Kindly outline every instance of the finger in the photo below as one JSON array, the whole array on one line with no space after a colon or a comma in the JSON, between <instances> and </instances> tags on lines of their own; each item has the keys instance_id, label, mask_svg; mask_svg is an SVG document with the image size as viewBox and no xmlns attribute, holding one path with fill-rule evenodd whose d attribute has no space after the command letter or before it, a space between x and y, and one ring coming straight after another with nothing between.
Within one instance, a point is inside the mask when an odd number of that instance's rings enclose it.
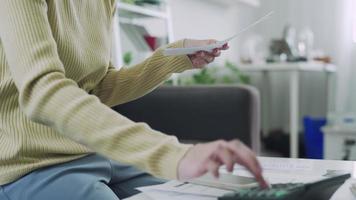
<instances>
[{"instance_id":1,"label":"finger","mask_svg":"<svg viewBox=\"0 0 356 200\"><path fill-rule=\"evenodd\" d=\"M205 54L207 55L202 58L208 63L210 63L214 61L215 60L215 56L214 56L211 54Z\"/></svg>"},{"instance_id":2,"label":"finger","mask_svg":"<svg viewBox=\"0 0 356 200\"><path fill-rule=\"evenodd\" d=\"M194 58L192 61L194 67L201 68L202 68L206 65L208 64L204 59L200 58Z\"/></svg>"},{"instance_id":3,"label":"finger","mask_svg":"<svg viewBox=\"0 0 356 200\"><path fill-rule=\"evenodd\" d=\"M195 56L196 58L200 58L205 59L208 63L212 61L213 61L214 57L215 57L212 53L204 51L200 51L196 53Z\"/></svg>"},{"instance_id":4,"label":"finger","mask_svg":"<svg viewBox=\"0 0 356 200\"><path fill-rule=\"evenodd\" d=\"M258 162L254 155L252 153L245 149L240 147L241 148L236 148L236 145L233 145L229 144L231 148L229 148L233 151L235 151L236 159L239 164L241 164L251 171L253 175L254 174L257 178L261 173L262 171Z\"/></svg>"},{"instance_id":5,"label":"finger","mask_svg":"<svg viewBox=\"0 0 356 200\"><path fill-rule=\"evenodd\" d=\"M229 46L227 42L226 44L224 44L221 49L221 50L225 50L229 49Z\"/></svg>"},{"instance_id":6,"label":"finger","mask_svg":"<svg viewBox=\"0 0 356 200\"><path fill-rule=\"evenodd\" d=\"M217 49L221 50L225 50L229 49L229 45L227 43L223 45L223 46Z\"/></svg>"},{"instance_id":7,"label":"finger","mask_svg":"<svg viewBox=\"0 0 356 200\"><path fill-rule=\"evenodd\" d=\"M232 152L225 147L221 147L221 149L219 149L218 156L219 160L224 164L225 164L226 167L229 172L232 172L233 170L234 163L236 162L235 159L235 158Z\"/></svg>"},{"instance_id":8,"label":"finger","mask_svg":"<svg viewBox=\"0 0 356 200\"><path fill-rule=\"evenodd\" d=\"M241 142L237 140L233 140L235 141L230 141L227 145L228 148L236 154L234 155L239 155L246 160L248 160L256 170L261 170L261 168L259 162L258 162L255 154L246 146Z\"/></svg>"},{"instance_id":9,"label":"finger","mask_svg":"<svg viewBox=\"0 0 356 200\"><path fill-rule=\"evenodd\" d=\"M254 164L255 163L253 157L249 155L241 155L243 156L238 156L236 157L237 163L238 163L244 166L252 173L256 180L260 185L263 188L267 188L268 186L268 184L264 178L262 174L262 169Z\"/></svg>"},{"instance_id":10,"label":"finger","mask_svg":"<svg viewBox=\"0 0 356 200\"><path fill-rule=\"evenodd\" d=\"M260 183L261 187L268 187L268 185L262 175L262 169L256 157L253 152L248 149L243 143L237 141L233 141L228 143L228 146L230 150L234 152L237 163L238 163L244 166L255 176L256 180Z\"/></svg>"},{"instance_id":11,"label":"finger","mask_svg":"<svg viewBox=\"0 0 356 200\"><path fill-rule=\"evenodd\" d=\"M217 48L213 50L212 55L216 57L219 57L221 53L220 49L218 48Z\"/></svg>"},{"instance_id":12,"label":"finger","mask_svg":"<svg viewBox=\"0 0 356 200\"><path fill-rule=\"evenodd\" d=\"M202 51L197 52L195 55L197 57L199 57L207 59L211 59L215 57L214 53L215 51L214 49L212 52Z\"/></svg>"},{"instance_id":13,"label":"finger","mask_svg":"<svg viewBox=\"0 0 356 200\"><path fill-rule=\"evenodd\" d=\"M200 51L196 53L197 58L198 57L202 57L206 56L206 52L204 51Z\"/></svg>"},{"instance_id":14,"label":"finger","mask_svg":"<svg viewBox=\"0 0 356 200\"><path fill-rule=\"evenodd\" d=\"M203 58L207 56L209 56L209 52L203 51L199 51L194 54L195 56L195 57L199 58Z\"/></svg>"},{"instance_id":15,"label":"finger","mask_svg":"<svg viewBox=\"0 0 356 200\"><path fill-rule=\"evenodd\" d=\"M204 58L205 57L199 56L203 54L200 52L195 54L190 56L192 63L194 67L201 68L208 64L208 60L207 62ZM205 56L205 53L204 54Z\"/></svg>"},{"instance_id":16,"label":"finger","mask_svg":"<svg viewBox=\"0 0 356 200\"><path fill-rule=\"evenodd\" d=\"M215 178L219 178L219 169L222 164L222 163L214 159L212 159L207 163L208 167L207 165L208 170Z\"/></svg>"}]
</instances>

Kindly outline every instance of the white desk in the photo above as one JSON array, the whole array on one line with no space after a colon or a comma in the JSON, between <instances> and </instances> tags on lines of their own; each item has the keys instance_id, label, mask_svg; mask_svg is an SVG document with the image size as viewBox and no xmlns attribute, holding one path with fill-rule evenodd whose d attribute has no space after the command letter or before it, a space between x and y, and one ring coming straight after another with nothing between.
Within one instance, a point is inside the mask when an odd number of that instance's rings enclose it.
<instances>
[{"instance_id":1,"label":"white desk","mask_svg":"<svg viewBox=\"0 0 356 200\"><path fill-rule=\"evenodd\" d=\"M290 98L290 135L291 133L290 142L290 158L298 158L298 143L299 121L299 96L300 74L302 72L321 72L327 74L327 90L329 91L332 85L332 83L330 75L336 71L336 67L331 64L325 64L317 62L302 62L298 63L278 63L262 64L240 65L239 70L246 72L259 72L263 73L263 82L262 95L264 98L262 107L263 111L263 132L266 134L269 130L269 99L268 95L270 94L269 81L269 72L284 72L288 73L290 77L289 82L290 90L289 94ZM329 109L334 102L328 102L328 107ZM331 93L327 92L327 98L330 99Z\"/></svg>"},{"instance_id":2,"label":"white desk","mask_svg":"<svg viewBox=\"0 0 356 200\"><path fill-rule=\"evenodd\" d=\"M356 199L356 197L353 197L349 189L349 187L351 182L356 183L356 162L350 161L338 161L322 160L300 159L284 158L280 158L258 157L264 171L264 173L267 179L272 178L277 178L283 174L287 174L291 176L303 176L307 177L320 174L324 174L328 170L335 170L347 172L352 174L352 179L350 179L333 194L332 200L352 200ZM150 199L142 193L128 199L129 200L146 200ZM243 175L240 170L236 169L238 175Z\"/></svg>"}]
</instances>

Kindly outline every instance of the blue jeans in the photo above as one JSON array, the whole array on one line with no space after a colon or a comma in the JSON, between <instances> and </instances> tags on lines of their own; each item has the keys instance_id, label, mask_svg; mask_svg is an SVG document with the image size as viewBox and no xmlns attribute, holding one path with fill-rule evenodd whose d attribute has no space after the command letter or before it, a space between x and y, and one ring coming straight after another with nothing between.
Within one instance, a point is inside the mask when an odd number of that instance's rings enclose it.
<instances>
[{"instance_id":1,"label":"blue jeans","mask_svg":"<svg viewBox=\"0 0 356 200\"><path fill-rule=\"evenodd\" d=\"M16 181L5 185L0 186L0 200L116 200L126 198L140 192L134 188L147 185L162 184L164 180L156 178L131 166L117 163L117 162L110 160L96 154L92 154L85 157L69 162L43 168L30 173Z\"/></svg>"}]
</instances>

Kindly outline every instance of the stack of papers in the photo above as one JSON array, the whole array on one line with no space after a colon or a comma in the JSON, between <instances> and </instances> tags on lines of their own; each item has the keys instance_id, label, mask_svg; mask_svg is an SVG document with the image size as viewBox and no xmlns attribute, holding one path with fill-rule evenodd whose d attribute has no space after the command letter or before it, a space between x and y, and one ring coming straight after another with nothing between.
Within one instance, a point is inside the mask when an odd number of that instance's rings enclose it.
<instances>
[{"instance_id":1,"label":"stack of papers","mask_svg":"<svg viewBox=\"0 0 356 200\"><path fill-rule=\"evenodd\" d=\"M171 181L164 184L152 186L136 188L144 194L127 199L130 200L139 200L145 198L145 199L160 200L193 200L191 199L198 200L215 200L219 197L232 191L225 190L209 187L175 181Z\"/></svg>"}]
</instances>

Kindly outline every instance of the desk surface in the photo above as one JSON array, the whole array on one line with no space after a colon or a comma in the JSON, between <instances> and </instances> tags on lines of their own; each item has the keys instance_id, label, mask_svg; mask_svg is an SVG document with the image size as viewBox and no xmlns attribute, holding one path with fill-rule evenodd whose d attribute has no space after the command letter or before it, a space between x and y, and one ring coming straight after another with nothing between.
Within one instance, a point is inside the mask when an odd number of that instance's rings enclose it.
<instances>
[{"instance_id":1,"label":"desk surface","mask_svg":"<svg viewBox=\"0 0 356 200\"><path fill-rule=\"evenodd\" d=\"M291 165L297 168L295 169L298 170L298 166L301 171L317 172L329 170L340 170L345 171L351 173L353 178L356 178L356 162L354 161L350 161L330 160L326 160L306 159L284 158L261 157L260 157L258 158L261 163L263 168L265 169L266 168L265 164L270 169L274 166L270 164L281 164L285 163L285 164L287 168L289 163Z\"/></svg>"},{"instance_id":2,"label":"desk surface","mask_svg":"<svg viewBox=\"0 0 356 200\"><path fill-rule=\"evenodd\" d=\"M257 71L255 72L262 71L295 71L326 72L336 72L336 66L332 64L327 64L319 62L298 62L294 63L282 62L280 63L275 63L255 64L245 64L239 65L239 69L243 71L250 71L252 72Z\"/></svg>"},{"instance_id":3,"label":"desk surface","mask_svg":"<svg viewBox=\"0 0 356 200\"><path fill-rule=\"evenodd\" d=\"M356 199L355 197L353 197L349 189L350 184L356 182L356 172L355 174L356 168L356 162L352 161L345 161L323 160L300 159L286 158L280 158L262 157L258 157L259 161L260 161L264 171L272 171L278 168L282 174L282 172L294 171L295 176L299 174L303 175L323 173L328 170L346 171L352 174L353 179L348 180L334 195L331 200L337 200L341 199L346 200L351 200ZM133 197L129 198L129 200L141 200L146 199L144 200L150 199L142 193Z\"/></svg>"}]
</instances>

